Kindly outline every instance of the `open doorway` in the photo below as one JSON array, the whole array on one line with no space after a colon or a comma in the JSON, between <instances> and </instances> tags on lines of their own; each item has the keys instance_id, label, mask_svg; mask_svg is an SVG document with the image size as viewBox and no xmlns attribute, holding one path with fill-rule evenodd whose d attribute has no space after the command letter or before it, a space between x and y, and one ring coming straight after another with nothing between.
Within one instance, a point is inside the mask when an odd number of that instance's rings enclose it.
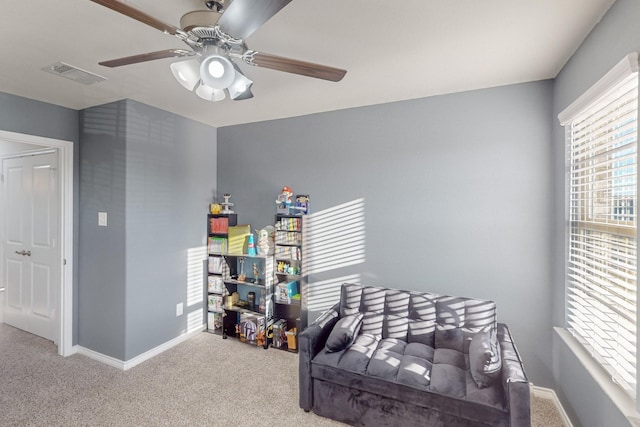
<instances>
[{"instance_id":1,"label":"open doorway","mask_svg":"<svg viewBox=\"0 0 640 427\"><path fill-rule=\"evenodd\" d=\"M55 261L59 268L56 274L57 298L55 305L55 339L60 355L67 356L73 354L73 215L73 142L3 131L0 131L0 143L5 147L4 154L0 151L0 158L15 158L23 155L49 151L56 153L58 179L57 183L59 187L57 208L58 212L57 218L59 233L59 243ZM5 280L7 267L6 268L8 254L3 252L0 247L0 258L2 262L0 269L2 280ZM3 203L0 207L0 223L4 224L8 207ZM6 231L0 228L0 236L4 241ZM4 285L0 281L0 289Z\"/></svg>"}]
</instances>

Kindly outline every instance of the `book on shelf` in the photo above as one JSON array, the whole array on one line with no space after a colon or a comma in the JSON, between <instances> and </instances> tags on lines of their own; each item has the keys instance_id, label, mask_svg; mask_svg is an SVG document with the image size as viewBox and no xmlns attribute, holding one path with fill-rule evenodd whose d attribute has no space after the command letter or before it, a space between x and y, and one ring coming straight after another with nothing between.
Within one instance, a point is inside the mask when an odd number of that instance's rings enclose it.
<instances>
[{"instance_id":1,"label":"book on shelf","mask_svg":"<svg viewBox=\"0 0 640 427\"><path fill-rule=\"evenodd\" d=\"M208 272L214 274L222 274L223 272L223 266L224 262L225 262L223 258L219 256L209 256L208 267Z\"/></svg>"},{"instance_id":2,"label":"book on shelf","mask_svg":"<svg viewBox=\"0 0 640 427\"><path fill-rule=\"evenodd\" d=\"M275 249L276 258L284 258L294 260L300 260L301 256L300 249L299 247L287 247L277 246Z\"/></svg>"},{"instance_id":3,"label":"book on shelf","mask_svg":"<svg viewBox=\"0 0 640 427\"><path fill-rule=\"evenodd\" d=\"M300 245L302 241L302 235L298 232L294 232L283 230L277 230L276 233L275 242L276 244L295 245Z\"/></svg>"},{"instance_id":4,"label":"book on shelf","mask_svg":"<svg viewBox=\"0 0 640 427\"><path fill-rule=\"evenodd\" d=\"M299 301L299 285L298 281L284 281L276 284L275 295L275 299L277 303L291 304L294 301Z\"/></svg>"},{"instance_id":5,"label":"book on shelf","mask_svg":"<svg viewBox=\"0 0 640 427\"><path fill-rule=\"evenodd\" d=\"M276 230L293 231L300 231L302 222L301 223L301 218L281 217L276 225Z\"/></svg>"},{"instance_id":6,"label":"book on shelf","mask_svg":"<svg viewBox=\"0 0 640 427\"><path fill-rule=\"evenodd\" d=\"M213 332L221 330L222 326L222 319L223 321L222 313L215 313L209 312L208 315L207 329Z\"/></svg>"},{"instance_id":7,"label":"book on shelf","mask_svg":"<svg viewBox=\"0 0 640 427\"><path fill-rule=\"evenodd\" d=\"M208 297L208 310L210 311L221 312L223 308L223 297L220 295L213 294L209 294Z\"/></svg>"},{"instance_id":8,"label":"book on shelf","mask_svg":"<svg viewBox=\"0 0 640 427\"><path fill-rule=\"evenodd\" d=\"M223 294L224 285L224 282L221 276L208 276L208 292Z\"/></svg>"},{"instance_id":9,"label":"book on shelf","mask_svg":"<svg viewBox=\"0 0 640 427\"><path fill-rule=\"evenodd\" d=\"M227 242L228 244L227 238L222 237L218 237L212 236L214 237L209 237L208 246L208 253L210 254L221 253L225 253L227 250Z\"/></svg>"},{"instance_id":10,"label":"book on shelf","mask_svg":"<svg viewBox=\"0 0 640 427\"><path fill-rule=\"evenodd\" d=\"M228 254L245 254L247 251L247 243L248 237L251 233L251 225L237 225L228 227Z\"/></svg>"},{"instance_id":11,"label":"book on shelf","mask_svg":"<svg viewBox=\"0 0 640 427\"><path fill-rule=\"evenodd\" d=\"M224 234L228 233L229 221L228 217L214 217L210 219L210 233L215 234Z\"/></svg>"}]
</instances>

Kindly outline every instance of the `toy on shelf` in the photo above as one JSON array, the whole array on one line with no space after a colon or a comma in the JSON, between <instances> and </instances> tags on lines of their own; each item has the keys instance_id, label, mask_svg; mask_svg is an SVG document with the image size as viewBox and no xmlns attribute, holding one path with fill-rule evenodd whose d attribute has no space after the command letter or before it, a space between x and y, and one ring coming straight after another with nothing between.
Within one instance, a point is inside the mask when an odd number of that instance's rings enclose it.
<instances>
[{"instance_id":1,"label":"toy on shelf","mask_svg":"<svg viewBox=\"0 0 640 427\"><path fill-rule=\"evenodd\" d=\"M210 213L214 215L217 215L221 213L222 209L222 207L217 203L213 203L211 204L210 205Z\"/></svg>"},{"instance_id":2,"label":"toy on shelf","mask_svg":"<svg viewBox=\"0 0 640 427\"><path fill-rule=\"evenodd\" d=\"M300 268L299 266L295 266L283 261L279 261L277 267L277 272L292 275L298 275L300 272Z\"/></svg>"},{"instance_id":3,"label":"toy on shelf","mask_svg":"<svg viewBox=\"0 0 640 427\"><path fill-rule=\"evenodd\" d=\"M247 254L251 256L255 256L256 254L256 249L255 245L254 238L253 234L249 234L248 238L247 249Z\"/></svg>"},{"instance_id":4,"label":"toy on shelf","mask_svg":"<svg viewBox=\"0 0 640 427\"><path fill-rule=\"evenodd\" d=\"M277 214L283 214L287 215L290 213L290 209L292 205L293 192L291 188L287 186L283 186L281 193L277 197L276 202L275 202L277 206L276 211Z\"/></svg>"},{"instance_id":5,"label":"toy on shelf","mask_svg":"<svg viewBox=\"0 0 640 427\"><path fill-rule=\"evenodd\" d=\"M244 265L245 259L243 258L239 258L240 268L240 272L237 278L237 280L243 282L246 280L246 276L244 272Z\"/></svg>"},{"instance_id":6,"label":"toy on shelf","mask_svg":"<svg viewBox=\"0 0 640 427\"><path fill-rule=\"evenodd\" d=\"M296 198L296 204L294 208L299 214L301 214L305 215L309 213L309 204L310 200L309 195L296 195L295 200Z\"/></svg>"},{"instance_id":7,"label":"toy on shelf","mask_svg":"<svg viewBox=\"0 0 640 427\"><path fill-rule=\"evenodd\" d=\"M257 267L257 263L254 262L253 265L253 279L256 284L260 282L259 275L260 275L258 265Z\"/></svg>"},{"instance_id":8,"label":"toy on shelf","mask_svg":"<svg viewBox=\"0 0 640 427\"><path fill-rule=\"evenodd\" d=\"M231 195L228 193L223 194L224 202L220 203L220 205L222 208L221 213L224 214L231 214L235 212L231 209L230 209L233 205L233 203L229 202Z\"/></svg>"},{"instance_id":9,"label":"toy on shelf","mask_svg":"<svg viewBox=\"0 0 640 427\"><path fill-rule=\"evenodd\" d=\"M257 235L258 233L257 248L258 254L263 255L273 255L275 246L275 228L272 226L267 226L260 230L256 230Z\"/></svg>"},{"instance_id":10,"label":"toy on shelf","mask_svg":"<svg viewBox=\"0 0 640 427\"><path fill-rule=\"evenodd\" d=\"M293 192L291 188L287 186L283 186L281 193L277 196L276 203L277 207L276 214L281 215L305 215L309 213L309 206L310 200L309 195L295 195L295 203L293 200Z\"/></svg>"}]
</instances>

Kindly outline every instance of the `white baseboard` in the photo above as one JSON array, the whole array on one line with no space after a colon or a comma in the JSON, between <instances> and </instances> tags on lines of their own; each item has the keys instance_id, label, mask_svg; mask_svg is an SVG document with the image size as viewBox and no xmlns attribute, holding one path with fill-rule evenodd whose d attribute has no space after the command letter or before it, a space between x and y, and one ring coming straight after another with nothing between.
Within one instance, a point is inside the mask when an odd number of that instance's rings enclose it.
<instances>
[{"instance_id":1,"label":"white baseboard","mask_svg":"<svg viewBox=\"0 0 640 427\"><path fill-rule=\"evenodd\" d=\"M207 325L203 325L201 329L197 329L191 332L183 334L154 348L127 361L123 361L80 346L74 346L74 353L80 354L102 363L124 371L130 369L143 362L150 359L175 346L204 331Z\"/></svg>"},{"instance_id":2,"label":"white baseboard","mask_svg":"<svg viewBox=\"0 0 640 427\"><path fill-rule=\"evenodd\" d=\"M113 367L121 370L125 370L124 367L125 362L118 359L114 358L84 347L76 345L78 346L74 346L75 353L82 355L99 362Z\"/></svg>"},{"instance_id":3,"label":"white baseboard","mask_svg":"<svg viewBox=\"0 0 640 427\"><path fill-rule=\"evenodd\" d=\"M537 386L531 385L530 389L532 393L537 397L545 399L549 399L553 402L561 416L563 422L566 427L573 427L572 423L561 404L557 395L554 390Z\"/></svg>"}]
</instances>

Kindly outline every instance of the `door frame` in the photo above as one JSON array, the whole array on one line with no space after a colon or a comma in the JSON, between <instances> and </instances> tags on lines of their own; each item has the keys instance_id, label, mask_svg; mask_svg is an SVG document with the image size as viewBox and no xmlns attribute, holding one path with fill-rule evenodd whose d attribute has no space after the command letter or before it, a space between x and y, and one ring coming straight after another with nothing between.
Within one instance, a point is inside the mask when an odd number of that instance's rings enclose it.
<instances>
[{"instance_id":1,"label":"door frame","mask_svg":"<svg viewBox=\"0 0 640 427\"><path fill-rule=\"evenodd\" d=\"M60 196L59 236L60 242L60 284L57 308L58 318L58 354L62 356L69 356L75 353L73 346L73 279L74 273L73 208L74 145L72 141L68 141L18 133L0 130L0 138L7 141L30 144L57 149L59 158ZM19 154L2 157L18 157Z\"/></svg>"}]
</instances>

